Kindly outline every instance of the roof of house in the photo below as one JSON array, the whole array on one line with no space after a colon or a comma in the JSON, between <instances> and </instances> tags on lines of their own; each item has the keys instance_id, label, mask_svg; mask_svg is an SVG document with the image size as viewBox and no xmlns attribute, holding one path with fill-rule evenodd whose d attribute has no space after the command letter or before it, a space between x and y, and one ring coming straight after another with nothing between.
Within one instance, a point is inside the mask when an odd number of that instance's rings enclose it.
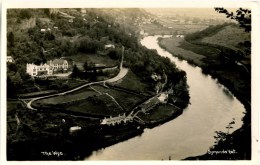
<instances>
[{"instance_id":1,"label":"roof of house","mask_svg":"<svg viewBox=\"0 0 260 165\"><path fill-rule=\"evenodd\" d=\"M57 64L61 65L65 63L68 63L68 61L63 59L53 59L55 60L49 61L46 63L50 64L50 62L52 62L52 64Z\"/></svg>"},{"instance_id":2,"label":"roof of house","mask_svg":"<svg viewBox=\"0 0 260 165\"><path fill-rule=\"evenodd\" d=\"M159 103L160 103L160 99L159 101L158 97L154 97L154 98L148 100L144 103L140 105L140 107L146 109L150 107Z\"/></svg>"}]
</instances>

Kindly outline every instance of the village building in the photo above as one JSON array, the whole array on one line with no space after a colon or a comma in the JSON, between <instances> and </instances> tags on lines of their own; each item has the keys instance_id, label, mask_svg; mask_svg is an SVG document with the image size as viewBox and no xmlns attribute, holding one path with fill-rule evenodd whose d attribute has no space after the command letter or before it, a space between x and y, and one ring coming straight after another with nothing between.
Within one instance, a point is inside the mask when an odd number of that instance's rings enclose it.
<instances>
[{"instance_id":1,"label":"village building","mask_svg":"<svg viewBox=\"0 0 260 165\"><path fill-rule=\"evenodd\" d=\"M13 56L7 56L7 62L11 63L15 62L14 61L12 57Z\"/></svg>"},{"instance_id":2,"label":"village building","mask_svg":"<svg viewBox=\"0 0 260 165\"><path fill-rule=\"evenodd\" d=\"M140 35L144 35L145 31L143 30L141 30L140 33Z\"/></svg>"},{"instance_id":3,"label":"village building","mask_svg":"<svg viewBox=\"0 0 260 165\"><path fill-rule=\"evenodd\" d=\"M184 35L176 35L177 38L184 38Z\"/></svg>"},{"instance_id":4,"label":"village building","mask_svg":"<svg viewBox=\"0 0 260 165\"><path fill-rule=\"evenodd\" d=\"M151 77L154 81L158 81L161 80L161 76L156 74L157 73L153 73L151 76Z\"/></svg>"},{"instance_id":5,"label":"village building","mask_svg":"<svg viewBox=\"0 0 260 165\"><path fill-rule=\"evenodd\" d=\"M86 9L82 8L80 10L82 14L86 14Z\"/></svg>"},{"instance_id":6,"label":"village building","mask_svg":"<svg viewBox=\"0 0 260 165\"><path fill-rule=\"evenodd\" d=\"M145 112L146 112L152 109L161 102L160 101L158 98L159 97L154 97L150 99L145 102L141 105L140 106L142 111Z\"/></svg>"},{"instance_id":7,"label":"village building","mask_svg":"<svg viewBox=\"0 0 260 165\"><path fill-rule=\"evenodd\" d=\"M50 14L57 14L59 11L59 9L55 8L50 8L49 11Z\"/></svg>"},{"instance_id":8,"label":"village building","mask_svg":"<svg viewBox=\"0 0 260 165\"><path fill-rule=\"evenodd\" d=\"M69 130L70 134L72 134L81 130L82 128L79 126L73 126L72 128L71 126Z\"/></svg>"},{"instance_id":9,"label":"village building","mask_svg":"<svg viewBox=\"0 0 260 165\"><path fill-rule=\"evenodd\" d=\"M32 76L34 77L34 76L51 75L57 73L63 73L68 71L69 67L68 61L63 59L54 59L56 60L51 60L44 64L36 65L32 63L27 63L26 72L27 73Z\"/></svg>"},{"instance_id":10,"label":"village building","mask_svg":"<svg viewBox=\"0 0 260 165\"><path fill-rule=\"evenodd\" d=\"M168 94L166 91L165 93L161 93L158 97L159 101L163 103L166 103L167 102Z\"/></svg>"},{"instance_id":11,"label":"village building","mask_svg":"<svg viewBox=\"0 0 260 165\"><path fill-rule=\"evenodd\" d=\"M114 44L107 44L103 47L106 49L110 49L113 48L114 50L115 46Z\"/></svg>"},{"instance_id":12,"label":"village building","mask_svg":"<svg viewBox=\"0 0 260 165\"><path fill-rule=\"evenodd\" d=\"M27 63L26 72L27 73L32 76L35 77L33 76L47 75L51 75L53 73L51 67L49 65L45 64L36 65L32 63Z\"/></svg>"},{"instance_id":13,"label":"village building","mask_svg":"<svg viewBox=\"0 0 260 165\"><path fill-rule=\"evenodd\" d=\"M105 117L101 122L101 125L107 125L112 126L110 125L114 126L122 123L125 123L133 121L133 118L128 116L125 116L125 114L121 115L119 114L118 116L114 117L111 116L108 118Z\"/></svg>"}]
</instances>

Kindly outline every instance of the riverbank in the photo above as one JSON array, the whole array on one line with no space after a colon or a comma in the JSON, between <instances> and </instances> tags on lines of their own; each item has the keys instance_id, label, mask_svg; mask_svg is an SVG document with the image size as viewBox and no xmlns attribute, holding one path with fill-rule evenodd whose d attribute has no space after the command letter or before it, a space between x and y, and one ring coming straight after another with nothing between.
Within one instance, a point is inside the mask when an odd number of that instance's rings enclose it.
<instances>
[{"instance_id":1,"label":"riverbank","mask_svg":"<svg viewBox=\"0 0 260 165\"><path fill-rule=\"evenodd\" d=\"M222 84L228 88L233 94L244 106L246 110L245 115L243 119L243 126L232 134L228 136L227 140L222 144L215 146L215 149L222 149L228 146L230 148L236 149L236 153L231 155L230 159L251 159L251 106L250 102L251 98L251 91L250 74L246 73L242 68L236 65L223 66L219 61L217 55L218 57L217 49L212 47L208 46L197 45L189 43L183 39L172 37L173 38L160 39L159 42L160 47L170 52L172 55L184 60L186 60L193 65L198 66L202 68L203 73L208 74L215 78ZM211 155L210 153L204 154L206 155L196 157L188 158L186 159L211 159L218 160L227 159L228 155L219 154L215 155ZM232 146L228 145L232 143ZM240 145L243 143L244 145ZM201 54L198 53L201 52Z\"/></svg>"},{"instance_id":2,"label":"riverbank","mask_svg":"<svg viewBox=\"0 0 260 165\"><path fill-rule=\"evenodd\" d=\"M83 160L94 152L118 143L140 135L142 134L145 128L151 128L162 124L179 116L183 111L173 111L176 113L164 114L165 118L161 118L154 122L148 122L143 125L135 121L129 123L112 126L100 125L100 120L95 116L88 116L80 114L71 114L60 111L48 110L48 109L36 111L26 111L19 101L11 107L15 107L19 102L19 111L9 113L10 118L15 113L19 113L19 118L24 122L20 125L16 125L11 128L14 136L9 135L7 140L8 144L7 157L8 160ZM81 127L81 130L74 132L70 132L71 126L77 126ZM26 147L26 153L21 151ZM34 118L40 119L35 122ZM11 105L9 103L8 105L9 110ZM15 121L10 121L9 125Z\"/></svg>"},{"instance_id":3,"label":"riverbank","mask_svg":"<svg viewBox=\"0 0 260 165\"><path fill-rule=\"evenodd\" d=\"M176 57L182 60L186 60L189 64L200 67L204 74L208 74L215 78L222 84L228 88L238 99L245 107L250 114L251 112L251 75L245 72L241 67L237 66L222 66L217 59L218 53L217 49L209 46L204 46L200 45L192 44L188 42L183 39L173 37L169 38L159 39L159 43L160 47L166 50ZM199 51L202 54L198 54Z\"/></svg>"}]
</instances>

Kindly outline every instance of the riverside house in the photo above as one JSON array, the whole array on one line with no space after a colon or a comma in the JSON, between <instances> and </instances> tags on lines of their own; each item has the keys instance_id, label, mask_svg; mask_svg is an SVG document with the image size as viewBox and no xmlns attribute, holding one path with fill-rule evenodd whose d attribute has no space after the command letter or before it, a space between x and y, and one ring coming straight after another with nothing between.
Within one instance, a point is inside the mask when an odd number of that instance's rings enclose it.
<instances>
[{"instance_id":1,"label":"riverside house","mask_svg":"<svg viewBox=\"0 0 260 165\"><path fill-rule=\"evenodd\" d=\"M101 125L105 125L112 126L117 125L123 123L125 123L133 121L133 118L129 116L126 116L124 113L123 115L119 115L114 117L111 116L108 118L105 117L101 122Z\"/></svg>"}]
</instances>

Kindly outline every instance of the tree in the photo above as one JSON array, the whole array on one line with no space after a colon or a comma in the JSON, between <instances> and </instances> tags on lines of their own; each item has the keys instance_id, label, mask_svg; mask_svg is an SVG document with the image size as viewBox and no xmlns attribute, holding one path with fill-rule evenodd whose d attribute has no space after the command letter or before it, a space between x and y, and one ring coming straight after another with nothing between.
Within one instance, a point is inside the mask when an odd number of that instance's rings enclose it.
<instances>
[{"instance_id":1,"label":"tree","mask_svg":"<svg viewBox=\"0 0 260 165\"><path fill-rule=\"evenodd\" d=\"M226 14L226 17L232 19L236 20L240 25L240 27L244 28L246 32L250 32L251 30L251 10L247 9L239 8L240 9L236 10L236 14L235 14L232 12L230 12L226 9L222 7L216 7L215 9L217 12Z\"/></svg>"},{"instance_id":2,"label":"tree","mask_svg":"<svg viewBox=\"0 0 260 165\"><path fill-rule=\"evenodd\" d=\"M108 54L109 57L114 60L118 60L120 56L120 53L116 50L112 49L114 50L110 50Z\"/></svg>"},{"instance_id":3,"label":"tree","mask_svg":"<svg viewBox=\"0 0 260 165\"><path fill-rule=\"evenodd\" d=\"M91 68L90 67L87 61L86 61L83 66L84 70L87 71Z\"/></svg>"},{"instance_id":4,"label":"tree","mask_svg":"<svg viewBox=\"0 0 260 165\"><path fill-rule=\"evenodd\" d=\"M230 12L226 9L222 7L216 7L215 9L217 12L226 14L226 17L237 21L241 27L245 29L245 32L251 32L251 10L247 9L239 8L237 11L236 9L236 14L232 13L234 12ZM246 41L243 43L239 43L239 47L244 49L244 53L241 54L250 55L251 53L251 43L250 41ZM238 53L238 57L240 54L242 53Z\"/></svg>"},{"instance_id":5,"label":"tree","mask_svg":"<svg viewBox=\"0 0 260 165\"><path fill-rule=\"evenodd\" d=\"M49 17L50 15L50 10L46 8L47 9L43 9L45 14L47 14L45 15Z\"/></svg>"},{"instance_id":6,"label":"tree","mask_svg":"<svg viewBox=\"0 0 260 165\"><path fill-rule=\"evenodd\" d=\"M235 124L235 120L233 117L233 120L226 126L227 132L219 131L215 131L215 132L217 135L213 137L216 139L215 144L220 144L220 145L224 144L227 139L228 138L229 138L230 133L230 129L234 128L232 127L234 126L231 126Z\"/></svg>"},{"instance_id":7,"label":"tree","mask_svg":"<svg viewBox=\"0 0 260 165\"><path fill-rule=\"evenodd\" d=\"M16 72L16 74L14 75L12 80L15 86L17 86L21 85L22 81L21 77L19 73L20 72Z\"/></svg>"},{"instance_id":8,"label":"tree","mask_svg":"<svg viewBox=\"0 0 260 165\"><path fill-rule=\"evenodd\" d=\"M10 46L10 47L14 47L14 36L13 32L10 32L8 35L7 39Z\"/></svg>"},{"instance_id":9,"label":"tree","mask_svg":"<svg viewBox=\"0 0 260 165\"><path fill-rule=\"evenodd\" d=\"M72 72L71 77L74 78L78 77L80 75L80 71L77 66L76 63L73 67L73 68Z\"/></svg>"},{"instance_id":10,"label":"tree","mask_svg":"<svg viewBox=\"0 0 260 165\"><path fill-rule=\"evenodd\" d=\"M43 26L43 24L39 18L36 18L36 26L39 26L37 27L42 28ZM38 30L38 29L37 28L37 30Z\"/></svg>"},{"instance_id":11,"label":"tree","mask_svg":"<svg viewBox=\"0 0 260 165\"><path fill-rule=\"evenodd\" d=\"M30 9L24 9L20 11L20 15L19 15L21 19L28 19L32 17L32 15L30 11L28 10Z\"/></svg>"}]
</instances>

